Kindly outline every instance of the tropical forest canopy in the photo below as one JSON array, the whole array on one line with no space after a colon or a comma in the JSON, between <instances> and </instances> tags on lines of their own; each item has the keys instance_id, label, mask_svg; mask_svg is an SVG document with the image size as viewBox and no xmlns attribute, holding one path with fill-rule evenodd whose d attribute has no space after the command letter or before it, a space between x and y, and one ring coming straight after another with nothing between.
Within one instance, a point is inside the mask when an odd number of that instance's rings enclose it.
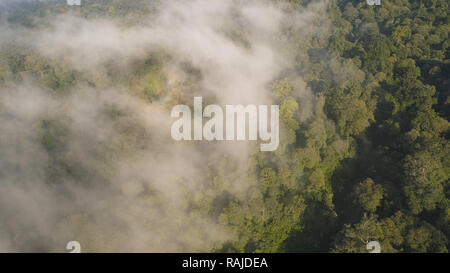
<instances>
[{"instance_id":1,"label":"tropical forest canopy","mask_svg":"<svg viewBox=\"0 0 450 273\"><path fill-rule=\"evenodd\" d=\"M450 233L450 112L449 103L450 77L449 2L445 0L381 0L381 5L368 5L366 1L328 0L218 1L84 0L81 6L68 6L65 1L6 1L0 5L0 242L0 251L63 251L67 241L78 240L85 251L335 252L366 252L367 241L380 241L382 252L448 252ZM192 105L194 95L202 95L205 103L279 104L280 108L280 144L276 152L260 152L257 143L176 142L170 138L170 109L177 104Z\"/></svg>"}]
</instances>

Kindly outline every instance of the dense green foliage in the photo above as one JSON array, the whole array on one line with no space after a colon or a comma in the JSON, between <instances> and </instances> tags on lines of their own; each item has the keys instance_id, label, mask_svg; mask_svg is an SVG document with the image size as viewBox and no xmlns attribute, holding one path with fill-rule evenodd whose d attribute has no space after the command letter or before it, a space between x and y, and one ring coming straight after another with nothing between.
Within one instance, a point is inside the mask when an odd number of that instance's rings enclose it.
<instances>
[{"instance_id":1,"label":"dense green foliage","mask_svg":"<svg viewBox=\"0 0 450 273\"><path fill-rule=\"evenodd\" d=\"M233 239L217 245L213 251L253 252L366 252L366 242L373 240L379 241L383 252L447 252L450 245L450 145L449 138L450 42L449 3L445 0L402 0L382 1L382 6L368 6L365 1L331 0L327 5L327 16L331 22L329 36L309 35L298 37L296 33L285 33L291 40L296 40L297 65L273 83L271 96L279 104L282 132L280 146L275 153L253 153L247 174L235 173L232 159L224 157L213 166L204 166L205 190L193 198L190 207L193 212L208 215L235 235ZM130 94L148 103L166 96L167 78L159 63L168 56L163 54L134 62L132 71L116 71L113 64L109 69L107 79L80 72L63 62L56 62L39 54L31 48L25 48L10 41L0 48L0 85L19 83L31 78L54 96L64 96L79 83L98 87L112 85L118 81L127 83ZM48 181L57 181L59 176L69 176L82 184L104 179L102 173L89 173L81 163L72 160L66 152L66 138L71 134L69 120L43 120L40 125L41 143L48 153L51 164L47 171ZM124 24L134 24L154 8L145 1L88 0L76 16L113 18ZM37 29L47 17L68 11L64 3L33 3L11 4L2 16L9 24ZM125 121L118 130L123 132L120 148L97 146L97 153L107 168L109 159L117 152L130 154L146 145L145 130L129 122L126 114L111 109L111 119ZM245 180L250 188L241 196L235 196L227 190L235 178ZM181 86L168 99L170 105L191 99L184 91L187 87ZM296 83L311 88L313 95L307 105L295 88ZM291 11L302 10L310 1L289 1ZM310 113L305 120L304 110L308 107ZM192 78L198 77L193 69ZM155 204L164 203L156 199Z\"/></svg>"}]
</instances>

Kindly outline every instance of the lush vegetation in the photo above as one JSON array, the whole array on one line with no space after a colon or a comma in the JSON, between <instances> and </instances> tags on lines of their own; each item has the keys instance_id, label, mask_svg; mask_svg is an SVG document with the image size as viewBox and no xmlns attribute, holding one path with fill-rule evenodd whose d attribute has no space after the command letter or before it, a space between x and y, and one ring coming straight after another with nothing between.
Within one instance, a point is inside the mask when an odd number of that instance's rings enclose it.
<instances>
[{"instance_id":1,"label":"lush vegetation","mask_svg":"<svg viewBox=\"0 0 450 273\"><path fill-rule=\"evenodd\" d=\"M313 35L300 36L288 30L289 39L296 40L294 51L296 65L273 82L272 97L280 106L282 132L280 146L275 153L252 153L250 166L246 174L236 173L233 158L224 157L212 166L203 166L205 188L192 198L188 209L198 214L207 215L236 236L215 245L213 251L252 252L366 252L366 242L373 240L379 241L383 252L448 252L450 233L450 145L449 138L450 42L449 3L445 0L399 0L383 1L381 6L368 6L365 1L332 0L327 3L326 14L331 23L327 36ZM126 82L130 94L149 104L168 96L167 77L159 65L169 56L153 54L135 62L131 71L117 71L113 64L108 68L108 78L100 78L80 71L63 62L58 62L10 40L0 48L0 85L18 84L30 79L54 96L66 96L78 83L99 87ZM69 121L43 119L39 127L41 144L47 152L51 163L45 174L50 184L63 175L86 184L106 180L103 173L92 173L66 153L67 138L71 134ZM141 17L157 9L146 1L88 0L75 15L87 18L100 17L117 20L126 25L138 24ZM10 4L1 17L11 25L32 29L40 27L55 14L67 12L68 8L63 2ZM117 147L97 147L94 151L107 168L109 159L119 154L131 154L148 145L145 130L137 123L129 122L128 114L112 109L110 119L119 121L123 134ZM246 182L249 189L238 196L227 191L235 178ZM181 93L188 87L182 85L176 93L171 92L168 105L191 100L190 96ZM288 13L301 10L313 1L290 0ZM299 76L303 85L311 90L313 95L307 102L296 90ZM157 199L151 204L163 207L164 201ZM200 77L195 69L191 69L192 78ZM305 119L305 107L310 111Z\"/></svg>"}]
</instances>

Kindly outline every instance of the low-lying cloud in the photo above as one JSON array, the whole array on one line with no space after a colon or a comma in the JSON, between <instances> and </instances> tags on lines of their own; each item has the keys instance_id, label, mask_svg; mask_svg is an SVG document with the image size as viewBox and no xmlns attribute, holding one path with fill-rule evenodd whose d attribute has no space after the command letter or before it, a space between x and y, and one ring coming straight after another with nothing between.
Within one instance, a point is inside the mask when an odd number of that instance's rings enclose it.
<instances>
[{"instance_id":1,"label":"low-lying cloud","mask_svg":"<svg viewBox=\"0 0 450 273\"><path fill-rule=\"evenodd\" d=\"M208 203L225 190L214 187L212 167L226 157L235 160L234 176L225 182L227 190L238 197L250 187L247 171L249 156L256 147L247 142L233 143L211 143L175 142L170 136L171 123L170 107L180 88L193 96L186 96L190 103L196 94L220 104L271 104L271 83L292 68L293 61L302 55L293 51L294 46L286 31L291 28L306 37L319 30L326 35L326 26L315 27L314 22L321 18L325 5L321 3L310 5L303 13L286 11L284 6L264 1L196 1L167 1L138 25L125 26L109 19L87 19L71 14L62 14L36 29L21 29L11 26L1 27L10 43L10 36L21 35L15 40L53 61L63 63L86 77L108 78L108 65L127 72L135 62L157 53L167 56L161 65L166 76L165 93L150 103L130 94L127 82L92 86L84 82L72 86L66 95L53 94L29 78L20 83L6 83L0 87L0 203L0 251L65 251L65 243L74 240L79 241L84 251L114 252L119 251L209 251L222 242L232 239L234 235L209 214ZM299 78L298 95L305 98L305 110L313 97ZM201 75L193 80L185 68L187 64Z\"/></svg>"}]
</instances>

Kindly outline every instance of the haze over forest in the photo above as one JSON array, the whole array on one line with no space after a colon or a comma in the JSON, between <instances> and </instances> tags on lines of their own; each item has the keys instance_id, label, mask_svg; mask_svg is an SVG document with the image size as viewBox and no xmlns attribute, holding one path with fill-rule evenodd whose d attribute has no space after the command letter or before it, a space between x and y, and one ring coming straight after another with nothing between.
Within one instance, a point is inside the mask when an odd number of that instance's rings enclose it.
<instances>
[{"instance_id":1,"label":"haze over forest","mask_svg":"<svg viewBox=\"0 0 450 273\"><path fill-rule=\"evenodd\" d=\"M381 0L381 5L369 6L365 0L189 0L82 0L82 6L68 6L65 0L0 0L0 252L65 252L66 242L79 241L83 252L367 252L366 242L379 241L382 252L448 252L450 231L450 117L449 4L447 0ZM174 141L170 134L174 119L169 115L173 106L179 104L193 105L194 97L203 97L203 104L280 105L280 141L277 151L262 152L259 141Z\"/></svg>"}]
</instances>

